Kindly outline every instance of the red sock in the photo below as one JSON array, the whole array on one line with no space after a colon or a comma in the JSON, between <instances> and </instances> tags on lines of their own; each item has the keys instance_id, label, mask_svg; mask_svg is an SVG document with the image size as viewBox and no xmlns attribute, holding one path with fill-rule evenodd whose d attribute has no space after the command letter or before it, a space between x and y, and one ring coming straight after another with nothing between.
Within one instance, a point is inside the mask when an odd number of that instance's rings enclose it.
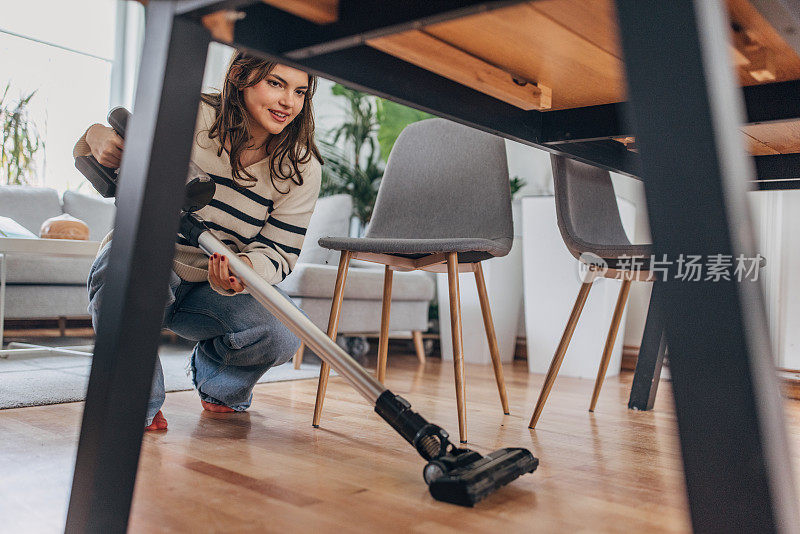
<instances>
[{"instance_id":1,"label":"red sock","mask_svg":"<svg viewBox=\"0 0 800 534\"><path fill-rule=\"evenodd\" d=\"M145 431L162 430L166 430L168 426L167 420L165 418L162 412L160 411L155 415L151 424L145 427Z\"/></svg>"},{"instance_id":2,"label":"red sock","mask_svg":"<svg viewBox=\"0 0 800 534\"><path fill-rule=\"evenodd\" d=\"M204 410L217 413L232 413L236 411L231 408L223 405L207 402L201 399L201 403Z\"/></svg>"}]
</instances>

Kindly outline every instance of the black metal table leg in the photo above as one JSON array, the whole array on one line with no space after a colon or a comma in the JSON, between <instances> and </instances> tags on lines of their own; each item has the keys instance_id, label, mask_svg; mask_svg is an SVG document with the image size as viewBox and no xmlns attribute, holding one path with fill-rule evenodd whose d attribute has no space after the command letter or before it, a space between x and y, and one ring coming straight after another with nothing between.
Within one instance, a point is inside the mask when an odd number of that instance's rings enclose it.
<instances>
[{"instance_id":1,"label":"black metal table leg","mask_svg":"<svg viewBox=\"0 0 800 534\"><path fill-rule=\"evenodd\" d=\"M629 399L628 408L645 411L653 408L659 383L666 344L664 334L664 322L662 309L664 296L663 282L655 281L652 288L648 312L637 361Z\"/></svg>"},{"instance_id":2,"label":"black metal table leg","mask_svg":"<svg viewBox=\"0 0 800 534\"><path fill-rule=\"evenodd\" d=\"M121 174L114 234L110 256L108 281L101 306L94 354L83 419L65 532L121 533L126 531L145 421L146 406L150 392L174 246L209 40L208 32L198 22L174 16L175 1L152 1L147 8L146 31L133 115L126 141Z\"/></svg>"},{"instance_id":3,"label":"black metal table leg","mask_svg":"<svg viewBox=\"0 0 800 534\"><path fill-rule=\"evenodd\" d=\"M746 198L747 182L755 176L739 130L744 117L741 92L736 85L728 43L729 25L723 0L616 0L632 114L640 154L655 252L677 262L681 254L701 255L707 261L714 255L755 257L755 245ZM673 268L666 283L663 310L670 355L670 367L692 524L697 532L787 532L799 529L797 503L780 394L772 358L762 295L758 280L711 280L685 281L677 279Z\"/></svg>"}]
</instances>

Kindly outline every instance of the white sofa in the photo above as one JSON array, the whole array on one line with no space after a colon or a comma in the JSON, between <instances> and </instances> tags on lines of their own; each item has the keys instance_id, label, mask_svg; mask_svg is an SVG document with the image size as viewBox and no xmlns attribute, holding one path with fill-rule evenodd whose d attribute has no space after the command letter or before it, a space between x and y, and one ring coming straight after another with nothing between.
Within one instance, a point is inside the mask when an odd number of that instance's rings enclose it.
<instances>
[{"instance_id":1,"label":"white sofa","mask_svg":"<svg viewBox=\"0 0 800 534\"><path fill-rule=\"evenodd\" d=\"M76 258L10 255L7 261L7 283L5 297L5 317L11 319L23 319L65 317L87 317L88 300L86 282L93 259L86 257ZM42 222L49 218L67 213L87 223L90 231L90 240L100 241L113 226L115 207L111 201L67 191L61 199L55 189L23 186L0 186L0 215L13 219L38 236Z\"/></svg>"}]
</instances>

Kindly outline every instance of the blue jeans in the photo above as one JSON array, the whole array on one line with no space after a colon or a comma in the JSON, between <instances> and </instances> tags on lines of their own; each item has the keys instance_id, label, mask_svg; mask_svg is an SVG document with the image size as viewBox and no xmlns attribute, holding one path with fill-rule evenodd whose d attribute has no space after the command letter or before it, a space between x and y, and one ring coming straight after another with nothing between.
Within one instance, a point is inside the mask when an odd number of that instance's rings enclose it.
<instances>
[{"instance_id":1,"label":"blue jeans","mask_svg":"<svg viewBox=\"0 0 800 534\"><path fill-rule=\"evenodd\" d=\"M192 380L202 400L227 406L237 411L244 411L251 405L253 387L270 367L287 362L299 348L300 339L249 294L229 296L221 295L214 291L207 282L185 282L172 271L169 283L169 295L164 311L163 326L185 338L197 342L191 356ZM87 282L90 303L88 309L96 329L106 278L110 246L110 242L103 249L93 263ZM148 406L146 425L150 423L165 401L164 375L158 358ZM276 288L290 301L284 292Z\"/></svg>"}]
</instances>

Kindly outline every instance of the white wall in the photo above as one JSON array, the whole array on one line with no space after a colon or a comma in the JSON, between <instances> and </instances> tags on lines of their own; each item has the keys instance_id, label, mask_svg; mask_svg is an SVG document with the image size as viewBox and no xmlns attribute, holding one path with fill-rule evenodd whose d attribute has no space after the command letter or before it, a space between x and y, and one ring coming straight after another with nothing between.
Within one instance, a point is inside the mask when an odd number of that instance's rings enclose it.
<instances>
[{"instance_id":1,"label":"white wall","mask_svg":"<svg viewBox=\"0 0 800 534\"><path fill-rule=\"evenodd\" d=\"M517 193L516 197L546 195L553 195L553 180L549 153L535 148L512 141L506 140L506 150L510 177L518 176L528 183Z\"/></svg>"},{"instance_id":2,"label":"white wall","mask_svg":"<svg viewBox=\"0 0 800 534\"><path fill-rule=\"evenodd\" d=\"M774 360L779 367L794 369L800 369L800 331L797 327L800 323L800 279L795 275L800 269L800 233L792 231L800 224L800 191L773 191L749 193L754 216L756 235L759 240L758 252L766 257L766 265L761 271L760 279L764 290L766 311L769 324Z\"/></svg>"},{"instance_id":3,"label":"white wall","mask_svg":"<svg viewBox=\"0 0 800 534\"><path fill-rule=\"evenodd\" d=\"M234 52L234 49L221 43L213 42L209 46L203 80L202 87L202 92L215 92L221 90L228 64Z\"/></svg>"}]
</instances>

